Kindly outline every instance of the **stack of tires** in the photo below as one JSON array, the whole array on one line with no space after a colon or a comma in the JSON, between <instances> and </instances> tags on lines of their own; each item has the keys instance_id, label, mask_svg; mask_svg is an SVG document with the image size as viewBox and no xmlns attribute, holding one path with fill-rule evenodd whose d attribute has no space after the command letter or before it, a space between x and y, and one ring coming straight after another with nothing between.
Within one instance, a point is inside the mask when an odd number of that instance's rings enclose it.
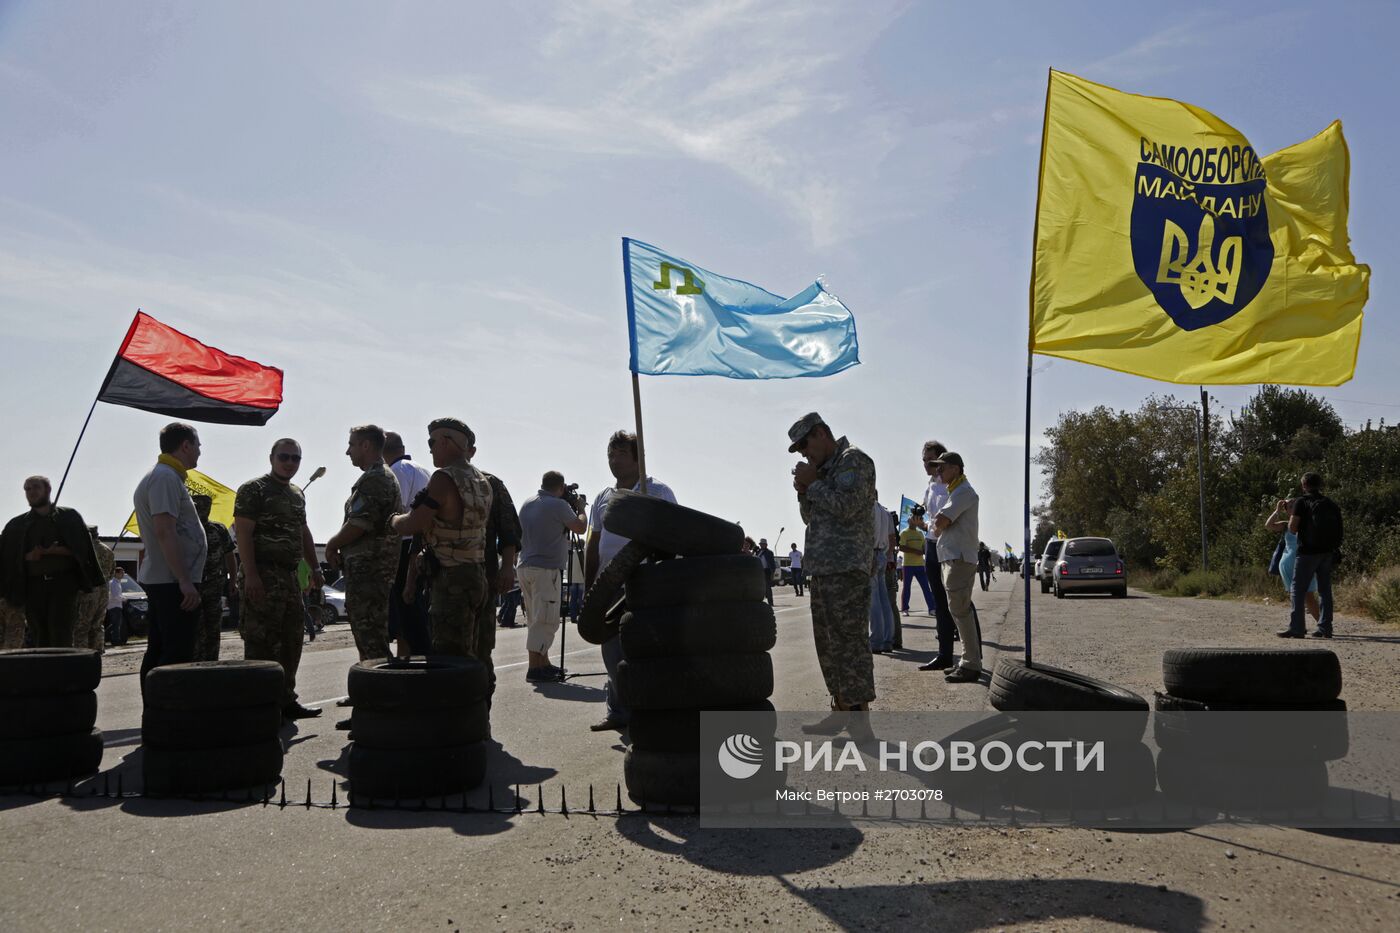
<instances>
[{"instance_id":1,"label":"stack of tires","mask_svg":"<svg viewBox=\"0 0 1400 933\"><path fill-rule=\"evenodd\" d=\"M63 648L41 648L0 651L0 786L18 786L70 780L93 774L99 769L103 752L102 732L94 727L97 709L96 691L101 675L100 655L94 650Z\"/></svg>"},{"instance_id":2,"label":"stack of tires","mask_svg":"<svg viewBox=\"0 0 1400 933\"><path fill-rule=\"evenodd\" d=\"M144 790L148 795L181 796L249 789L264 790L280 781L284 753L279 734L282 724L283 669L276 661L223 660L168 665L152 669L146 677L142 729Z\"/></svg>"},{"instance_id":3,"label":"stack of tires","mask_svg":"<svg viewBox=\"0 0 1400 933\"><path fill-rule=\"evenodd\" d=\"M1003 773L1001 791L1002 799L1041 809L1115 808L1133 805L1153 795L1156 784L1151 750L1143 743L1150 708L1144 697L1122 687L1063 668L1002 657L993 672L989 692L990 705L1010 718L987 723L977 744L1001 740L1013 746L1024 740L1069 740L1088 743L1104 742L1104 771L1058 771L1048 767L1034 773L1012 768Z\"/></svg>"},{"instance_id":4,"label":"stack of tires","mask_svg":"<svg viewBox=\"0 0 1400 933\"><path fill-rule=\"evenodd\" d=\"M1328 789L1327 761L1346 757L1349 747L1345 702L1339 699L1343 680L1337 655L1326 649L1197 648L1166 651L1163 657L1164 692L1155 696L1154 737L1159 748L1157 775L1162 792L1175 802L1238 811L1318 807Z\"/></svg>"},{"instance_id":5,"label":"stack of tires","mask_svg":"<svg viewBox=\"0 0 1400 933\"><path fill-rule=\"evenodd\" d=\"M610 497L603 521L607 530L631 540L600 574L585 596L579 622L580 634L595 645L620 635L623 659L618 668L616 688L622 703L631 709L630 744L623 766L628 795L639 803L698 805L700 789L700 717L702 711L764 712L762 735L754 736L766 748L776 722L772 704L773 668L769 651L776 642L776 623L766 599L765 573L757 558L740 554L744 531L736 524L664 501L623 491Z\"/></svg>"},{"instance_id":6,"label":"stack of tires","mask_svg":"<svg viewBox=\"0 0 1400 933\"><path fill-rule=\"evenodd\" d=\"M423 798L462 793L481 784L485 776L489 725L489 674L484 664L474 659L451 656L430 656L411 660L383 659L362 661L351 667L347 683L353 706L348 778L352 800Z\"/></svg>"}]
</instances>

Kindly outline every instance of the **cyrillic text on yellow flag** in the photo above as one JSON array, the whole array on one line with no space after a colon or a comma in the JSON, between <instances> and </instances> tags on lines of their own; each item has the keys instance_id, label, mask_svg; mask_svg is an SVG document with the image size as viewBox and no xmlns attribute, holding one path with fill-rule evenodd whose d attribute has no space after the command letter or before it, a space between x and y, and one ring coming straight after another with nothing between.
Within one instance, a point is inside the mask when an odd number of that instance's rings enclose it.
<instances>
[{"instance_id":1,"label":"cyrillic text on yellow flag","mask_svg":"<svg viewBox=\"0 0 1400 933\"><path fill-rule=\"evenodd\" d=\"M1371 270L1355 262L1347 234L1349 155L1339 121L1310 139L1261 158L1242 134L1207 111L1178 101L1129 94L1052 70L1047 97L1034 248L1030 335L1032 351L1175 383L1339 385L1353 376Z\"/></svg>"}]
</instances>

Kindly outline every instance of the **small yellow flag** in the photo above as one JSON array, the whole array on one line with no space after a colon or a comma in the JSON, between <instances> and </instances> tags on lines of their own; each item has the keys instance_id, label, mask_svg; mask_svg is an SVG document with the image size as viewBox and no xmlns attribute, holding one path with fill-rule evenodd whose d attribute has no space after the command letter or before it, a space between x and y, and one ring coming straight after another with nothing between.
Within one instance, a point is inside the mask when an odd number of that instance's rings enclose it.
<instances>
[{"instance_id":1,"label":"small yellow flag","mask_svg":"<svg viewBox=\"0 0 1400 933\"><path fill-rule=\"evenodd\" d=\"M1340 385L1353 377L1371 271L1354 260L1347 233L1349 155L1339 121L1310 139L1261 158L1241 133L1208 112L1182 102L1129 94L1052 70L1047 95L1033 261L1031 351L1175 383Z\"/></svg>"},{"instance_id":2,"label":"small yellow flag","mask_svg":"<svg viewBox=\"0 0 1400 933\"><path fill-rule=\"evenodd\" d=\"M236 491L222 484L197 470L191 469L187 471L186 485L192 496L201 494L210 496L212 501L210 517L211 521L224 525L231 530L233 523L233 514ZM123 530L123 534L141 535L134 510Z\"/></svg>"}]
</instances>

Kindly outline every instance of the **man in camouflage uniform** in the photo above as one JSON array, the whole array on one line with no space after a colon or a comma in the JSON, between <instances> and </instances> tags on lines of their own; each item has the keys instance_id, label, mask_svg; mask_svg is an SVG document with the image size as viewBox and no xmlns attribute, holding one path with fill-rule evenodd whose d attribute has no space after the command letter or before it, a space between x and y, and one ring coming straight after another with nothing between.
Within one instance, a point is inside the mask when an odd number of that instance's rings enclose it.
<instances>
[{"instance_id":1,"label":"man in camouflage uniform","mask_svg":"<svg viewBox=\"0 0 1400 933\"><path fill-rule=\"evenodd\" d=\"M836 732L841 728L842 712L868 712L868 705L875 697L873 667L868 640L868 619L872 584L884 585L871 576L871 543L874 534L875 472L873 461L844 438L837 439L815 411L796 422L789 431L790 452L801 452L807 461L796 466L793 474L802 518L807 527L803 569L809 581L812 620L819 663L836 713L807 731Z\"/></svg>"},{"instance_id":2,"label":"man in camouflage uniform","mask_svg":"<svg viewBox=\"0 0 1400 933\"><path fill-rule=\"evenodd\" d=\"M108 593L107 584L114 572L115 564L114 552L99 540L97 526L88 526L103 581L101 586L81 591L78 598L77 615L74 628L73 648L83 648L103 652L105 645L105 625Z\"/></svg>"},{"instance_id":3,"label":"man in camouflage uniform","mask_svg":"<svg viewBox=\"0 0 1400 933\"><path fill-rule=\"evenodd\" d=\"M496 622L495 615L500 594L509 592L515 585L515 566L523 535L518 512L508 491L501 479L482 470L482 475L490 485L492 494L491 507L485 530L485 569L488 591L476 622L474 655L488 668L490 686L489 703L496 681L492 656L496 642ZM476 451L474 433L468 429L468 462L474 458Z\"/></svg>"},{"instance_id":4,"label":"man in camouflage uniform","mask_svg":"<svg viewBox=\"0 0 1400 933\"><path fill-rule=\"evenodd\" d=\"M277 661L284 669L283 716L288 719L320 716L321 710L302 706L297 700L295 680L303 645L304 613L297 573L298 560L305 559L312 568L311 585L319 588L324 584L306 519L305 500L301 490L290 483L301 464L301 447L296 441L285 437L272 445L270 473L241 485L236 493L234 530L240 562L239 580L241 595L240 632L244 640L244 659Z\"/></svg>"},{"instance_id":5,"label":"man in camouflage uniform","mask_svg":"<svg viewBox=\"0 0 1400 933\"><path fill-rule=\"evenodd\" d=\"M345 577L346 610L360 660L389 658L388 627L389 598L399 559L399 538L391 532L390 519L400 511L400 487L397 479L384 461L385 432L375 424L351 428L346 454L361 472L345 504L343 525L326 544L326 561L334 569L343 569Z\"/></svg>"},{"instance_id":6,"label":"man in camouflage uniform","mask_svg":"<svg viewBox=\"0 0 1400 933\"><path fill-rule=\"evenodd\" d=\"M202 581L198 585L201 599L200 622L196 635L194 661L218 661L223 617L223 599L228 593L229 581L237 572L237 563L233 541L228 529L210 519L212 500L209 495L199 494L192 497L207 538L208 550Z\"/></svg>"},{"instance_id":7,"label":"man in camouflage uniform","mask_svg":"<svg viewBox=\"0 0 1400 933\"><path fill-rule=\"evenodd\" d=\"M474 657L479 649L476 628L483 616L482 607L488 598L488 585L485 571L486 527L493 505L492 485L467 459L472 446L470 429L458 418L440 418L429 424L429 446L436 468L427 486L415 499L410 512L393 518L393 532L403 536L421 534L425 543L424 558L430 577L430 615L435 653Z\"/></svg>"}]
</instances>

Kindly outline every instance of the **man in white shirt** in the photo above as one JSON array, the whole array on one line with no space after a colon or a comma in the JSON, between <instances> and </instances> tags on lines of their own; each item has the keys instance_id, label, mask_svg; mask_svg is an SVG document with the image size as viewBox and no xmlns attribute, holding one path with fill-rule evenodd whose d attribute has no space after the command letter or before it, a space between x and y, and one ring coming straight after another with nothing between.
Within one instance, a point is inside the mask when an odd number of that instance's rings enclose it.
<instances>
[{"instance_id":1,"label":"man in white shirt","mask_svg":"<svg viewBox=\"0 0 1400 933\"><path fill-rule=\"evenodd\" d=\"M146 551L138 576L148 600L148 636L139 676L142 689L148 672L155 667L193 661L201 597L194 581L202 579L207 552L207 539L185 480L188 471L198 465L201 452L200 438L192 425L176 422L163 427L159 437L160 455L156 464L139 482L132 500Z\"/></svg>"},{"instance_id":2,"label":"man in white shirt","mask_svg":"<svg viewBox=\"0 0 1400 933\"><path fill-rule=\"evenodd\" d=\"M601 569L628 543L628 539L610 532L605 528L604 519L609 498L618 489L641 491L641 478L636 435L626 431L617 431L608 440L607 455L609 468L617 482L599 492L588 517L589 534L585 559L585 585L590 588ZM615 636L601 646L603 660L609 676L606 688L605 718L591 727L592 731L625 730L630 719L630 712L618 699L615 684L617 665L623 659L619 637ZM646 494L673 503L677 502L674 493L665 485L647 476Z\"/></svg>"},{"instance_id":3,"label":"man in white shirt","mask_svg":"<svg viewBox=\"0 0 1400 933\"><path fill-rule=\"evenodd\" d=\"M528 658L527 681L554 681L563 677L563 670L549 663L548 654L560 625L561 598L564 575L570 555L572 535L587 532L587 524L583 512L584 505L570 492L561 473L552 470L544 473L539 492L523 503L519 511L522 535L518 577L528 625L526 643Z\"/></svg>"},{"instance_id":4,"label":"man in white shirt","mask_svg":"<svg viewBox=\"0 0 1400 933\"><path fill-rule=\"evenodd\" d=\"M936 462L946 451L946 447L937 440L930 440L923 445L922 464L930 479L924 495L925 516L918 519L918 525L927 535L925 546L925 564L933 571L927 574L934 601L938 650L935 658L919 667L923 671L941 670L954 666L953 645L957 631L955 622L949 608L948 597L942 580L933 525L935 518L948 496L946 484L941 480L939 467Z\"/></svg>"},{"instance_id":5,"label":"man in white shirt","mask_svg":"<svg viewBox=\"0 0 1400 933\"><path fill-rule=\"evenodd\" d=\"M789 556L791 577L795 590L795 596L803 596L802 554L794 541L791 545Z\"/></svg>"},{"instance_id":6,"label":"man in white shirt","mask_svg":"<svg viewBox=\"0 0 1400 933\"><path fill-rule=\"evenodd\" d=\"M403 591L407 580L409 555L413 553L411 536L401 538L398 564L390 595L388 618L388 638L397 641L397 655L426 654L429 649L428 619L425 588L416 586L413 601L405 602ZM409 510L414 499L427 485L431 476L430 471L414 463L406 452L402 437L396 432L386 431L383 456L386 463L399 482L401 505L405 512Z\"/></svg>"},{"instance_id":7,"label":"man in white shirt","mask_svg":"<svg viewBox=\"0 0 1400 933\"><path fill-rule=\"evenodd\" d=\"M108 589L106 621L107 641L115 646L125 644L124 619L124 602L122 585L126 578L125 569L119 565L114 568L114 576L108 583Z\"/></svg>"},{"instance_id":8,"label":"man in white shirt","mask_svg":"<svg viewBox=\"0 0 1400 933\"><path fill-rule=\"evenodd\" d=\"M971 600L976 570L977 553L980 545L978 519L979 496L967 481L962 458L957 453L947 452L935 460L947 489L947 498L933 518L942 578L950 609L961 637L963 647L960 662L944 676L947 682L979 682L982 668L980 638Z\"/></svg>"},{"instance_id":9,"label":"man in white shirt","mask_svg":"<svg viewBox=\"0 0 1400 933\"><path fill-rule=\"evenodd\" d=\"M874 527L872 569L872 584L870 606L870 650L876 654L888 654L893 650L894 630L894 617L886 581L886 570L890 559L889 554L890 539L894 534L889 510L882 506L877 500L873 508Z\"/></svg>"}]
</instances>

